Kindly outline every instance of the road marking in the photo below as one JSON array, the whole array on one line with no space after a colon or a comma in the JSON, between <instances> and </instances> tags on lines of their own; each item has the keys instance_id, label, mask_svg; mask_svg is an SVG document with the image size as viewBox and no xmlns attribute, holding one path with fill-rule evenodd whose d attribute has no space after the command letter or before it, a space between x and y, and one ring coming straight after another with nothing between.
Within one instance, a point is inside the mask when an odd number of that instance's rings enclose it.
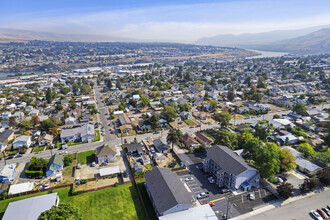
<instances>
[{"instance_id":1,"label":"road marking","mask_svg":"<svg viewBox=\"0 0 330 220\"><path fill-rule=\"evenodd\" d=\"M242 203L244 203L243 194L242 196Z\"/></svg>"},{"instance_id":2,"label":"road marking","mask_svg":"<svg viewBox=\"0 0 330 220\"><path fill-rule=\"evenodd\" d=\"M225 199L225 197L221 197L221 198L210 201L210 202L214 202L219 201Z\"/></svg>"}]
</instances>

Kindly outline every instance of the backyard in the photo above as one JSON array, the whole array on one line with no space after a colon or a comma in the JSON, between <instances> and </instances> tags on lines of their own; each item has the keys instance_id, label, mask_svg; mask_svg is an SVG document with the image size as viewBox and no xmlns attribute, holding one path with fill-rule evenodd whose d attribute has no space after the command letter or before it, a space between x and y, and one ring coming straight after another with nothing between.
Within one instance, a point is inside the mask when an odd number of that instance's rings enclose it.
<instances>
[{"instance_id":1,"label":"backyard","mask_svg":"<svg viewBox=\"0 0 330 220\"><path fill-rule=\"evenodd\" d=\"M43 146L38 146L33 148L33 152L39 152L44 151L45 147Z\"/></svg>"},{"instance_id":2,"label":"backyard","mask_svg":"<svg viewBox=\"0 0 330 220\"><path fill-rule=\"evenodd\" d=\"M95 130L95 139L96 143L98 141L100 141L100 131L99 130Z\"/></svg>"},{"instance_id":3,"label":"backyard","mask_svg":"<svg viewBox=\"0 0 330 220\"><path fill-rule=\"evenodd\" d=\"M95 156L96 150L89 150L91 151L87 151L79 153L78 154L77 163L78 163L82 164L80 165L89 164L95 161Z\"/></svg>"},{"instance_id":4,"label":"backyard","mask_svg":"<svg viewBox=\"0 0 330 220\"><path fill-rule=\"evenodd\" d=\"M199 124L198 122L192 119L188 119L184 121L186 122L185 123L189 125L190 126L195 126Z\"/></svg>"},{"instance_id":5,"label":"backyard","mask_svg":"<svg viewBox=\"0 0 330 220\"><path fill-rule=\"evenodd\" d=\"M119 186L105 189L101 190L78 195L74 196L69 196L70 187L59 189L53 190L53 192L57 192L60 199L60 203L65 203L70 204L78 209L79 213L82 215L82 219L96 220L101 219L140 219L138 220L146 219L144 211L136 190L135 187L130 184L127 184ZM0 201L0 217L1 219L9 203L15 201L32 197L49 193L50 192L44 192L36 194L9 199Z\"/></svg>"}]
</instances>

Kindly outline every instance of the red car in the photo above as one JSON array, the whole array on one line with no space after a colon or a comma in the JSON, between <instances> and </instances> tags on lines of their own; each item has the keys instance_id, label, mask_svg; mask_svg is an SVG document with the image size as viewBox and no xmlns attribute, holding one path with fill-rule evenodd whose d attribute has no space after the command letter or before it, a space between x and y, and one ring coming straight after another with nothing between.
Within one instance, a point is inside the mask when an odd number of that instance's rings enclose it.
<instances>
[{"instance_id":1,"label":"red car","mask_svg":"<svg viewBox=\"0 0 330 220\"><path fill-rule=\"evenodd\" d=\"M317 209L317 212L325 219L329 219L329 217L323 210L319 209Z\"/></svg>"},{"instance_id":2,"label":"red car","mask_svg":"<svg viewBox=\"0 0 330 220\"><path fill-rule=\"evenodd\" d=\"M210 207L211 207L215 206L214 202L209 202L207 203L203 204L205 205L207 204L210 205Z\"/></svg>"},{"instance_id":3,"label":"red car","mask_svg":"<svg viewBox=\"0 0 330 220\"><path fill-rule=\"evenodd\" d=\"M190 126L190 128L194 128L194 126Z\"/></svg>"}]
</instances>

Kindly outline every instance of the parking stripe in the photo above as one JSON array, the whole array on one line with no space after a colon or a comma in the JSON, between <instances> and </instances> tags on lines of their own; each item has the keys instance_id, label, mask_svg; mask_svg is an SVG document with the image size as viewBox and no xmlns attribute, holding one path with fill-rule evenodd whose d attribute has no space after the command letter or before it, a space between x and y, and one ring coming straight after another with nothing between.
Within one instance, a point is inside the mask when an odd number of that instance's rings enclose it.
<instances>
[{"instance_id":1,"label":"parking stripe","mask_svg":"<svg viewBox=\"0 0 330 220\"><path fill-rule=\"evenodd\" d=\"M210 202L214 202L219 201L225 199L225 197L221 197L221 198L210 201Z\"/></svg>"}]
</instances>

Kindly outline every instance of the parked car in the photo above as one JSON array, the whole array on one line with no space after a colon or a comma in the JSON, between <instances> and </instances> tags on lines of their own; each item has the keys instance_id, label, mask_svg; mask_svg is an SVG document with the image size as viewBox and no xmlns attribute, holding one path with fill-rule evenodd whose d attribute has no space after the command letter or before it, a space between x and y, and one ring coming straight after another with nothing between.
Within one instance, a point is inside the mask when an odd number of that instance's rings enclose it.
<instances>
[{"instance_id":1,"label":"parked car","mask_svg":"<svg viewBox=\"0 0 330 220\"><path fill-rule=\"evenodd\" d=\"M277 183L279 183L279 184L284 182L282 178L278 177L276 177Z\"/></svg>"},{"instance_id":2,"label":"parked car","mask_svg":"<svg viewBox=\"0 0 330 220\"><path fill-rule=\"evenodd\" d=\"M196 125L196 127L201 127L201 125Z\"/></svg>"},{"instance_id":3,"label":"parked car","mask_svg":"<svg viewBox=\"0 0 330 220\"><path fill-rule=\"evenodd\" d=\"M319 209L317 209L317 211L321 216L323 219L329 219L329 217L323 210Z\"/></svg>"},{"instance_id":4,"label":"parked car","mask_svg":"<svg viewBox=\"0 0 330 220\"><path fill-rule=\"evenodd\" d=\"M99 165L102 166L106 166L107 164L107 162L103 162Z\"/></svg>"},{"instance_id":5,"label":"parked car","mask_svg":"<svg viewBox=\"0 0 330 220\"><path fill-rule=\"evenodd\" d=\"M95 161L94 163L93 161L91 164L91 167L95 167L96 165Z\"/></svg>"},{"instance_id":6,"label":"parked car","mask_svg":"<svg viewBox=\"0 0 330 220\"><path fill-rule=\"evenodd\" d=\"M76 169L81 169L81 164L79 162L76 167Z\"/></svg>"},{"instance_id":7,"label":"parked car","mask_svg":"<svg viewBox=\"0 0 330 220\"><path fill-rule=\"evenodd\" d=\"M151 148L151 153L154 154L155 152L155 150L152 146Z\"/></svg>"},{"instance_id":8,"label":"parked car","mask_svg":"<svg viewBox=\"0 0 330 220\"><path fill-rule=\"evenodd\" d=\"M61 149L67 149L69 147L67 146L69 145L65 144L63 145L62 145Z\"/></svg>"},{"instance_id":9,"label":"parked car","mask_svg":"<svg viewBox=\"0 0 330 220\"><path fill-rule=\"evenodd\" d=\"M224 188L220 189L221 194L222 193L226 193L231 191L230 190L225 188Z\"/></svg>"},{"instance_id":10,"label":"parked car","mask_svg":"<svg viewBox=\"0 0 330 220\"><path fill-rule=\"evenodd\" d=\"M212 177L209 177L208 180L212 185L215 181L216 180Z\"/></svg>"},{"instance_id":11,"label":"parked car","mask_svg":"<svg viewBox=\"0 0 330 220\"><path fill-rule=\"evenodd\" d=\"M310 213L315 219L319 220L323 220L323 219L320 215L319 213L314 210L311 210Z\"/></svg>"},{"instance_id":12,"label":"parked car","mask_svg":"<svg viewBox=\"0 0 330 220\"><path fill-rule=\"evenodd\" d=\"M23 155L22 154L18 154L17 153L16 158L23 157Z\"/></svg>"},{"instance_id":13,"label":"parked car","mask_svg":"<svg viewBox=\"0 0 330 220\"><path fill-rule=\"evenodd\" d=\"M255 197L253 193L249 193L248 196L249 201L250 200L254 200L255 198Z\"/></svg>"},{"instance_id":14,"label":"parked car","mask_svg":"<svg viewBox=\"0 0 330 220\"><path fill-rule=\"evenodd\" d=\"M190 126L190 128L194 128L194 126Z\"/></svg>"},{"instance_id":15,"label":"parked car","mask_svg":"<svg viewBox=\"0 0 330 220\"><path fill-rule=\"evenodd\" d=\"M245 119L249 119L251 117L245 117Z\"/></svg>"},{"instance_id":16,"label":"parked car","mask_svg":"<svg viewBox=\"0 0 330 220\"><path fill-rule=\"evenodd\" d=\"M6 158L6 160L13 159L13 156L10 156Z\"/></svg>"},{"instance_id":17,"label":"parked car","mask_svg":"<svg viewBox=\"0 0 330 220\"><path fill-rule=\"evenodd\" d=\"M46 182L43 187L44 189L48 189L49 187L49 182Z\"/></svg>"},{"instance_id":18,"label":"parked car","mask_svg":"<svg viewBox=\"0 0 330 220\"><path fill-rule=\"evenodd\" d=\"M211 207L215 206L215 203L213 202L208 202L203 205L206 205L207 204Z\"/></svg>"},{"instance_id":19,"label":"parked car","mask_svg":"<svg viewBox=\"0 0 330 220\"><path fill-rule=\"evenodd\" d=\"M193 178L192 177L188 177L184 179L186 182L193 181Z\"/></svg>"},{"instance_id":20,"label":"parked car","mask_svg":"<svg viewBox=\"0 0 330 220\"><path fill-rule=\"evenodd\" d=\"M197 199L201 199L208 198L209 197L208 193L209 194L208 192L202 192L197 195Z\"/></svg>"},{"instance_id":21,"label":"parked car","mask_svg":"<svg viewBox=\"0 0 330 220\"><path fill-rule=\"evenodd\" d=\"M322 208L323 211L329 216L330 216L330 210L327 208Z\"/></svg>"},{"instance_id":22,"label":"parked car","mask_svg":"<svg viewBox=\"0 0 330 220\"><path fill-rule=\"evenodd\" d=\"M60 150L59 155L67 154L69 152L67 151L61 151Z\"/></svg>"}]
</instances>

